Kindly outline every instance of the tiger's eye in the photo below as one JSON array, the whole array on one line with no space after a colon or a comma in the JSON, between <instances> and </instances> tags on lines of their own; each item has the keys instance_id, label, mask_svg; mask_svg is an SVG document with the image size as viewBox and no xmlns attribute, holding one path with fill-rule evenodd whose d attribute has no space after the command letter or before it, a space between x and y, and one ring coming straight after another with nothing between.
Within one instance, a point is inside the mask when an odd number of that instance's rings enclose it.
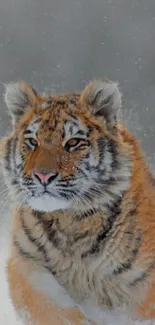
<instances>
[{"instance_id":1,"label":"tiger's eye","mask_svg":"<svg viewBox=\"0 0 155 325\"><path fill-rule=\"evenodd\" d=\"M69 153L72 147L73 148L77 146L80 142L82 139L80 138L73 138L69 140L68 140L66 144L65 143L65 148Z\"/></svg>"},{"instance_id":2,"label":"tiger's eye","mask_svg":"<svg viewBox=\"0 0 155 325\"><path fill-rule=\"evenodd\" d=\"M47 105L51 105L53 102L52 98L51 100L50 98L47 102Z\"/></svg>"},{"instance_id":3,"label":"tiger's eye","mask_svg":"<svg viewBox=\"0 0 155 325\"><path fill-rule=\"evenodd\" d=\"M77 138L72 138L74 139L70 139L67 143L68 146L72 147L77 145L80 140Z\"/></svg>"},{"instance_id":4,"label":"tiger's eye","mask_svg":"<svg viewBox=\"0 0 155 325\"><path fill-rule=\"evenodd\" d=\"M30 144L31 145L36 147L37 145L38 147L38 143L37 140L33 138L29 138L28 140Z\"/></svg>"}]
</instances>

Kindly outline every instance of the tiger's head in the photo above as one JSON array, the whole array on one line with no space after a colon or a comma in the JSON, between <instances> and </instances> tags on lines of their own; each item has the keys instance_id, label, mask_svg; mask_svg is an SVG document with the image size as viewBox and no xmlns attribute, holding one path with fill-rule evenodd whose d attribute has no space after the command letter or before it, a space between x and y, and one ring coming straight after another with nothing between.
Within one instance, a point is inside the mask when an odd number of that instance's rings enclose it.
<instances>
[{"instance_id":1,"label":"tiger's head","mask_svg":"<svg viewBox=\"0 0 155 325\"><path fill-rule=\"evenodd\" d=\"M83 210L96 207L112 201L117 196L121 196L123 192L128 186L131 167L128 151L119 131L118 122L119 111L121 107L121 94L116 83L107 81L95 81L89 84L82 93L74 93L62 95L54 95L50 96L37 94L35 90L24 82L11 83L6 86L5 99L6 104L12 117L13 132L3 140L3 154L2 163L5 179L14 198L21 203L26 204L35 210L45 211L49 212L54 210L67 209Z\"/></svg>"}]
</instances>

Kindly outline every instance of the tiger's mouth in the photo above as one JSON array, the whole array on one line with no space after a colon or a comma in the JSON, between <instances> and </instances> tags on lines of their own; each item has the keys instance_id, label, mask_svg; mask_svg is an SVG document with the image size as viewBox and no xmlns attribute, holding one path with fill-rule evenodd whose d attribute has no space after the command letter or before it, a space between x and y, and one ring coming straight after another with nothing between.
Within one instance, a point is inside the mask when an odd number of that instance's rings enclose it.
<instances>
[{"instance_id":1,"label":"tiger's mouth","mask_svg":"<svg viewBox=\"0 0 155 325\"><path fill-rule=\"evenodd\" d=\"M59 180L61 181L54 182L51 184L35 184L37 183L32 180L34 179L25 180L23 177L22 182L22 184L18 184L21 190L23 189L26 194L30 198L42 198L47 197L62 200L68 200L66 201L74 200L81 192L85 182L80 179L81 180L73 178L72 181L68 181L70 180L65 181Z\"/></svg>"},{"instance_id":2,"label":"tiger's mouth","mask_svg":"<svg viewBox=\"0 0 155 325\"><path fill-rule=\"evenodd\" d=\"M77 194L77 188L71 187L73 188L63 187L64 188L56 187L56 186L52 188L41 188L29 189L28 187L29 195L30 197L34 197L34 198L47 196L52 197L59 199L63 198L64 199L68 200L76 196Z\"/></svg>"},{"instance_id":3,"label":"tiger's mouth","mask_svg":"<svg viewBox=\"0 0 155 325\"><path fill-rule=\"evenodd\" d=\"M50 191L46 190L45 190L43 192L37 195L37 197L42 196L48 194L46 195L53 196L53 195Z\"/></svg>"}]
</instances>

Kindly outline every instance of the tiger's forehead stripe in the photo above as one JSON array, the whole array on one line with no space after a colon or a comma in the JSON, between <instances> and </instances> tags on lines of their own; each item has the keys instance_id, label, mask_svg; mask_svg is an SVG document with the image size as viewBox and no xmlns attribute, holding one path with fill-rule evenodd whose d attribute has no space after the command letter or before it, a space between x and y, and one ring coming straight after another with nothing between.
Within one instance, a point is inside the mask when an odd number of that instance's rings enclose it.
<instances>
[{"instance_id":1,"label":"tiger's forehead stripe","mask_svg":"<svg viewBox=\"0 0 155 325\"><path fill-rule=\"evenodd\" d=\"M79 135L85 135L86 137L88 129L84 126L80 120L76 120L73 118L68 120L67 119L64 123L64 126L63 127L65 136L69 137Z\"/></svg>"},{"instance_id":2,"label":"tiger's forehead stripe","mask_svg":"<svg viewBox=\"0 0 155 325\"><path fill-rule=\"evenodd\" d=\"M38 131L39 126L41 119L40 117L35 117L29 124L27 128L27 131L36 132Z\"/></svg>"},{"instance_id":3,"label":"tiger's forehead stripe","mask_svg":"<svg viewBox=\"0 0 155 325\"><path fill-rule=\"evenodd\" d=\"M26 138L33 137L37 137L38 133L42 134L42 128L44 131L44 135L45 133L49 140L51 136L55 136L57 130L61 131L62 137L63 138L80 137L84 137L88 136L88 129L84 124L78 117L75 118L69 114L65 114L65 119L61 119L61 114L59 110L56 112L58 113L49 111L42 115L44 116L37 116L33 117L32 121L29 122L24 132L24 137Z\"/></svg>"}]
</instances>

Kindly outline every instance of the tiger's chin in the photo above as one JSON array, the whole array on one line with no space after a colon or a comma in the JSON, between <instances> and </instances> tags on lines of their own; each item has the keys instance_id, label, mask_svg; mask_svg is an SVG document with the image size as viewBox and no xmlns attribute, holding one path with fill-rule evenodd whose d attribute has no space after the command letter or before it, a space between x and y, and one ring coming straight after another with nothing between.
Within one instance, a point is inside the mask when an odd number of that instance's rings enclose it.
<instances>
[{"instance_id":1,"label":"tiger's chin","mask_svg":"<svg viewBox=\"0 0 155 325\"><path fill-rule=\"evenodd\" d=\"M65 210L71 208L71 204L69 201L61 199L62 198L58 199L53 197L48 195L49 194L44 194L44 195L37 197L32 197L27 200L27 204L34 210L46 212L50 212L58 210Z\"/></svg>"}]
</instances>

